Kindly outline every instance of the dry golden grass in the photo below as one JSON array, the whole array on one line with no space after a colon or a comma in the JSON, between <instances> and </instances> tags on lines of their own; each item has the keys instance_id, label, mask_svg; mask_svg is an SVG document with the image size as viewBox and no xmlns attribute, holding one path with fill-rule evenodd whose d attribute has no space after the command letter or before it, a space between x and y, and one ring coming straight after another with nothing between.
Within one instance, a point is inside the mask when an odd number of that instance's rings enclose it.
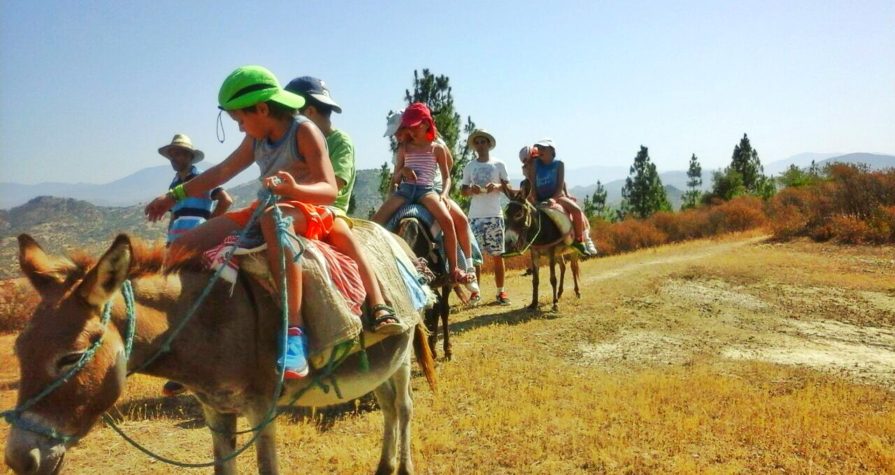
<instances>
[{"instance_id":1,"label":"dry golden grass","mask_svg":"<svg viewBox=\"0 0 895 475\"><path fill-rule=\"evenodd\" d=\"M430 393L421 377L414 377L415 407L413 447L417 471L421 473L840 473L895 473L895 264L892 247L846 247L802 241L776 245L753 233L666 246L583 263L583 299L574 301L570 280L558 313L526 311L531 282L514 271L509 283L513 306L484 305L452 314L454 361L439 363L439 393ZM280 419L278 443L283 473L371 473L378 459L381 416L368 400L325 413L289 412ZM165 401L158 396L162 380L139 376L130 381L126 398L118 404L126 430L161 453L185 461L207 461L210 456L210 436L199 420L199 409L190 396ZM177 469L149 460L104 427L99 427L66 457L71 473L180 473ZM0 401L5 409L14 403L15 375L9 350L3 350ZM254 473L254 454L239 457L240 471ZM542 269L541 303L549 309L546 269ZM490 275L483 278L486 301L494 289ZM3 337L0 344L10 349L12 337Z\"/></svg>"}]
</instances>

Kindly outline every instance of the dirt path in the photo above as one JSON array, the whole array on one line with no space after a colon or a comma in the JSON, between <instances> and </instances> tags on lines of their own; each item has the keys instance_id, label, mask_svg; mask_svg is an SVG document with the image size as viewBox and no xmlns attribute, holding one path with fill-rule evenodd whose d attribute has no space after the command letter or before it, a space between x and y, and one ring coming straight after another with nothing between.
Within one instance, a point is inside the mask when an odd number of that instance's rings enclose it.
<instances>
[{"instance_id":1,"label":"dirt path","mask_svg":"<svg viewBox=\"0 0 895 475\"><path fill-rule=\"evenodd\" d=\"M627 296L627 302L647 306L653 310L621 326L616 337L602 342L580 344L579 351L586 360L603 363L624 361L626 365L638 360L644 364L680 364L707 353L720 359L761 361L812 368L879 385L895 390L895 328L878 323L890 321L895 314L895 278L890 274L876 281L877 289L847 288L849 272L859 274L869 271L861 264L874 263L874 258L835 257L846 287L807 285L789 280L786 272L774 273L775 266L799 264L782 262L774 254L786 253L785 247L764 244L766 237L758 236L736 240L690 244L666 248L651 256L628 261L624 258L593 262L583 281L585 287L617 280L640 280L640 294ZM841 320L840 307L847 307L848 313L862 316L860 324ZM816 311L804 314L791 309L810 301ZM751 265L721 268L719 264L754 259ZM655 325L670 318L678 321L676 325ZM695 309L697 317L688 318Z\"/></svg>"}]
</instances>

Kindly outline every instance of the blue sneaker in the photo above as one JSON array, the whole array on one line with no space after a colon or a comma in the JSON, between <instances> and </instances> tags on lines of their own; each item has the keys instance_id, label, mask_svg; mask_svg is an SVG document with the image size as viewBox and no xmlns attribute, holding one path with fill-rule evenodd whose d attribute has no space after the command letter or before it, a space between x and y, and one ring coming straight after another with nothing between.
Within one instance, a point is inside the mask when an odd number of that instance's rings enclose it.
<instances>
[{"instance_id":1,"label":"blue sneaker","mask_svg":"<svg viewBox=\"0 0 895 475\"><path fill-rule=\"evenodd\" d=\"M284 379L301 379L308 375L309 371L309 367L307 359L307 337L300 327L289 327L287 336L284 373ZM278 369L283 363L283 359L278 360Z\"/></svg>"}]
</instances>

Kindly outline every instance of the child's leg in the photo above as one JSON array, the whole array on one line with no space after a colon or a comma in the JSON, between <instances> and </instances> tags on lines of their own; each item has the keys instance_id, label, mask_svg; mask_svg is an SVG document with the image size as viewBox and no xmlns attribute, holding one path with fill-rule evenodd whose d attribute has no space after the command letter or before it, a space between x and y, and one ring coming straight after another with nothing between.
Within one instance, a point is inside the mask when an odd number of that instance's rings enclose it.
<instances>
[{"instance_id":1,"label":"child's leg","mask_svg":"<svg viewBox=\"0 0 895 475\"><path fill-rule=\"evenodd\" d=\"M467 260L469 269L473 267L472 260L472 248L468 230L469 226L469 222L467 217L460 206L450 198L447 203L451 218L454 224L454 228L456 232L458 242L463 253Z\"/></svg>"},{"instance_id":2,"label":"child's leg","mask_svg":"<svg viewBox=\"0 0 895 475\"><path fill-rule=\"evenodd\" d=\"M293 262L294 256L290 249L286 248L281 251L285 252L286 272L286 287L288 292L287 301L288 318L290 327L303 327L303 320L301 314L302 283L301 278L301 262ZM263 235L267 244L267 256L270 269L276 286L280 291L281 273L280 267L281 249L276 230L276 221L271 210L266 210L262 216L260 222ZM295 233L302 236L307 230L307 223L304 214L298 210L288 205L279 205L283 217L292 217L292 222Z\"/></svg>"},{"instance_id":3,"label":"child's leg","mask_svg":"<svg viewBox=\"0 0 895 475\"><path fill-rule=\"evenodd\" d=\"M221 243L225 238L241 228L236 222L225 216L220 216L211 219L205 222L180 236L177 240L172 243L169 249L169 253L175 254L187 252L192 252L201 253Z\"/></svg>"},{"instance_id":4,"label":"child's leg","mask_svg":"<svg viewBox=\"0 0 895 475\"><path fill-rule=\"evenodd\" d=\"M358 272L366 291L368 304L371 309L385 305L385 300L378 282L372 269L352 233L350 228L344 219L336 218L334 224L327 241L338 251L353 259L358 264ZM389 315L388 309L380 308L372 312L373 321L382 316ZM396 317L391 316L391 323L399 323ZM384 323L389 323L386 318Z\"/></svg>"},{"instance_id":5,"label":"child's leg","mask_svg":"<svg viewBox=\"0 0 895 475\"><path fill-rule=\"evenodd\" d=\"M505 279L505 265L503 257L499 255L492 257L494 265L495 283L498 289L502 289L504 287Z\"/></svg>"},{"instance_id":6,"label":"child's leg","mask_svg":"<svg viewBox=\"0 0 895 475\"><path fill-rule=\"evenodd\" d=\"M406 203L407 199L397 193L393 193L389 197L380 207L373 216L371 220L379 224L384 226L397 210Z\"/></svg>"},{"instance_id":7,"label":"child's leg","mask_svg":"<svg viewBox=\"0 0 895 475\"><path fill-rule=\"evenodd\" d=\"M435 192L431 192L419 198L418 202L426 208L437 220L444 234L445 251L449 265L449 273L453 274L459 270L457 264L457 236L448 210Z\"/></svg>"},{"instance_id":8,"label":"child's leg","mask_svg":"<svg viewBox=\"0 0 895 475\"><path fill-rule=\"evenodd\" d=\"M571 215L573 223L576 240L580 241L584 241L584 231L583 233L584 226L582 218L583 214L577 204L568 197L561 197L555 201L563 207L563 209Z\"/></svg>"}]
</instances>

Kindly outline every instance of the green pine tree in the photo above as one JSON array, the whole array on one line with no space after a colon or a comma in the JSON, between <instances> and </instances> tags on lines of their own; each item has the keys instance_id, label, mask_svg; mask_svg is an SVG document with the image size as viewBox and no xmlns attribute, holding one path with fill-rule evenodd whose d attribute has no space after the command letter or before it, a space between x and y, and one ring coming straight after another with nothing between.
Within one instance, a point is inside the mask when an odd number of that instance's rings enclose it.
<instances>
[{"instance_id":1,"label":"green pine tree","mask_svg":"<svg viewBox=\"0 0 895 475\"><path fill-rule=\"evenodd\" d=\"M681 209L687 209L694 208L698 204L701 193L700 188L702 185L702 171L701 166L695 154L692 154L687 173L688 178L687 185L687 191L684 193L682 202Z\"/></svg>"},{"instance_id":2,"label":"green pine tree","mask_svg":"<svg viewBox=\"0 0 895 475\"><path fill-rule=\"evenodd\" d=\"M466 140L460 141L461 132L466 136L475 129L475 125L471 117L467 117L466 125L462 123L460 114L456 112L449 77L444 75L434 75L425 67L421 74L415 70L412 90L405 90L405 99L408 104L415 102L425 103L431 111L439 133L453 156L454 161L451 176L452 188L450 192L452 199L464 204L468 200L460 195L460 189L459 182L462 177L462 170L472 157L473 153L466 144Z\"/></svg>"},{"instance_id":3,"label":"green pine tree","mask_svg":"<svg viewBox=\"0 0 895 475\"><path fill-rule=\"evenodd\" d=\"M624 214L640 218L646 218L658 211L670 211L671 208L664 188L655 166L650 159L647 147L641 146L640 150L635 158L634 162L629 171L629 175L622 190Z\"/></svg>"}]
</instances>

